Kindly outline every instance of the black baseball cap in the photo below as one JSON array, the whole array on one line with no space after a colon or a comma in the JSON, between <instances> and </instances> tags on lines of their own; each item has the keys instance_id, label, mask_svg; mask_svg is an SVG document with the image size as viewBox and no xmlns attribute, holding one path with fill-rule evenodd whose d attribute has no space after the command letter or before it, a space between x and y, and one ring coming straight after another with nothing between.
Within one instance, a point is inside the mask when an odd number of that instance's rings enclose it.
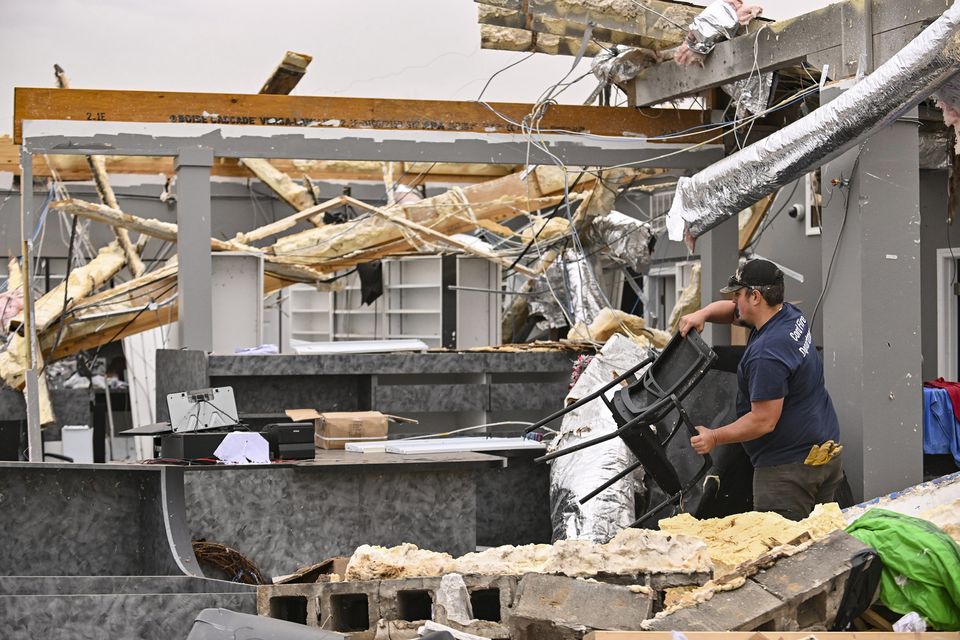
<instances>
[{"instance_id":1,"label":"black baseball cap","mask_svg":"<svg viewBox=\"0 0 960 640\"><path fill-rule=\"evenodd\" d=\"M737 270L736 274L730 277L728 285L720 289L720 293L732 293L742 288L758 289L767 286L783 284L783 273L775 264L767 260L756 258L745 263Z\"/></svg>"}]
</instances>

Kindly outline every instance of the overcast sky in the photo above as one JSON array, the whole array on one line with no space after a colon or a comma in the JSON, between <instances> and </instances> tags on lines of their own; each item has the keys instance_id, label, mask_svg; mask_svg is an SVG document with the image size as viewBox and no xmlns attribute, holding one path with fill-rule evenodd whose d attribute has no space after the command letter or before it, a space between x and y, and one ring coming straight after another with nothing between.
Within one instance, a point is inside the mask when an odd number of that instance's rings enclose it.
<instances>
[{"instance_id":1,"label":"overcast sky","mask_svg":"<svg viewBox=\"0 0 960 640\"><path fill-rule=\"evenodd\" d=\"M4 0L0 37L0 134L12 133L13 87L54 87L53 63L63 66L74 88L256 93L288 49L308 54L315 58L294 94L314 95L457 100L474 100L491 74L527 54L480 50L475 4L470 0L292 0L213 2L178 0L147 2L135 0ZM531 102L568 71L573 58L539 54L495 78L483 98L494 101ZM766 16L779 20L829 4L829 0L769 0L760 3ZM560 98L560 102L578 102L594 88L589 77Z\"/></svg>"}]
</instances>

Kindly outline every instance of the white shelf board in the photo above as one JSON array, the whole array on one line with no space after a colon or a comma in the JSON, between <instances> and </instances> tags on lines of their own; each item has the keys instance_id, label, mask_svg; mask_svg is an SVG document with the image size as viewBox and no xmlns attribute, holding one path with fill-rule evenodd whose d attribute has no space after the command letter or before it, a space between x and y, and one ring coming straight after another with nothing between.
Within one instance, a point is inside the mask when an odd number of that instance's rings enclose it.
<instances>
[{"instance_id":1,"label":"white shelf board","mask_svg":"<svg viewBox=\"0 0 960 640\"><path fill-rule=\"evenodd\" d=\"M441 313L441 309L389 309L384 312L390 315L436 315Z\"/></svg>"},{"instance_id":2,"label":"white shelf board","mask_svg":"<svg viewBox=\"0 0 960 640\"><path fill-rule=\"evenodd\" d=\"M384 287L388 290L418 289L435 289L439 290L441 286L440 281L435 283L419 284L415 283L403 284L393 284L387 283Z\"/></svg>"}]
</instances>

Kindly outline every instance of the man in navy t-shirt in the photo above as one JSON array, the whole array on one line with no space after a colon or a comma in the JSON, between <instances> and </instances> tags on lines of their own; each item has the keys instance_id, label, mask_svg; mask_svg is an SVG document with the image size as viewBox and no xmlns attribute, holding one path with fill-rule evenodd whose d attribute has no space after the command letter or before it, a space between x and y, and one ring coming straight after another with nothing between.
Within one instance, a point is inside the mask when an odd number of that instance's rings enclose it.
<instances>
[{"instance_id":1,"label":"man in navy t-shirt","mask_svg":"<svg viewBox=\"0 0 960 640\"><path fill-rule=\"evenodd\" d=\"M744 264L720 292L733 295L732 300L717 301L681 319L680 331L684 336L692 328L702 332L705 322L744 324L752 328L738 371L737 421L717 428L696 427L699 434L690 440L697 453L707 454L718 444L742 443L754 466L754 508L759 511L773 511L795 520L805 518L817 503L832 501L843 476L840 449L831 445L840 441L838 419L829 395L825 388L822 362L812 342L809 323L796 306L784 302L783 274L771 261L755 259Z\"/></svg>"}]
</instances>

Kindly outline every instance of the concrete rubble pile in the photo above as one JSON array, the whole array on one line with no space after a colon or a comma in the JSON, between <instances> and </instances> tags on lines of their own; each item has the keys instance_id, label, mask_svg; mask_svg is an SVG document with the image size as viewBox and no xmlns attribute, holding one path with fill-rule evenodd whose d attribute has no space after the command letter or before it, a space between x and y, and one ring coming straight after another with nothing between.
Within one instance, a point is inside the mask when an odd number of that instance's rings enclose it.
<instances>
[{"instance_id":1,"label":"concrete rubble pile","mask_svg":"<svg viewBox=\"0 0 960 640\"><path fill-rule=\"evenodd\" d=\"M438 628L490 639L562 638L577 639L594 630L752 630L771 627L780 630L823 630L831 627L857 557L870 549L842 531L846 522L836 504L820 505L808 519L794 523L776 514L754 512L700 522L686 514L661 521L661 531L625 529L604 545L584 540L562 540L552 545L503 546L455 557L405 544L389 548L367 545L357 548L342 572L315 583L266 585L258 589L258 610L263 615L296 620L307 625L345 633L352 638L412 638Z\"/></svg>"}]
</instances>

